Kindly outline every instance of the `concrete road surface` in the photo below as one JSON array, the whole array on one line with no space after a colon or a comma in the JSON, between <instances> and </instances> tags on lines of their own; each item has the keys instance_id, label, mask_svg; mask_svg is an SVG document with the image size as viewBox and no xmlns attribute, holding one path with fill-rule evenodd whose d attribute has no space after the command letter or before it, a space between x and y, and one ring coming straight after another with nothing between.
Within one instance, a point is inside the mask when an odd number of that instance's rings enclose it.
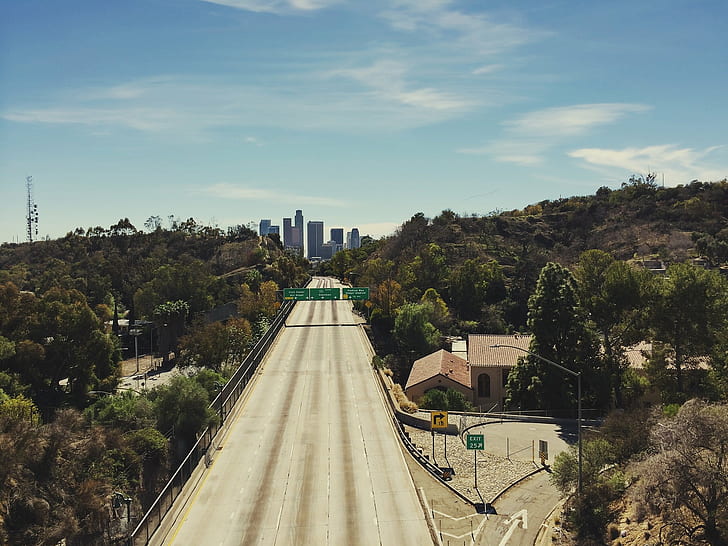
<instances>
[{"instance_id":1,"label":"concrete road surface","mask_svg":"<svg viewBox=\"0 0 728 546\"><path fill-rule=\"evenodd\" d=\"M404 545L421 546L433 543L423 512L397 440L393 432L372 373L362 335L347 301L297 302L284 330L268 357L243 406L236 415L214 460L166 537L165 543L179 545L253 545ZM312 286L331 284L331 280L316 279Z\"/></svg>"}]
</instances>

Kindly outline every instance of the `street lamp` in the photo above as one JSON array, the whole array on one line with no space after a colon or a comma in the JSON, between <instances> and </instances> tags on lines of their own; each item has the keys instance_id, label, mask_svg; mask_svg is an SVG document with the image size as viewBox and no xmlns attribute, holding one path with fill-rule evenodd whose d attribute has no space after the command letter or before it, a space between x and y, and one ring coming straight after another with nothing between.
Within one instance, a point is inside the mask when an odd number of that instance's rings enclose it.
<instances>
[{"instance_id":1,"label":"street lamp","mask_svg":"<svg viewBox=\"0 0 728 546\"><path fill-rule=\"evenodd\" d=\"M136 367L136 372L138 375L139 371L139 366L138 343L138 336L142 333L142 329L134 328L129 331L130 334L134 336L135 345Z\"/></svg>"},{"instance_id":2,"label":"street lamp","mask_svg":"<svg viewBox=\"0 0 728 546\"><path fill-rule=\"evenodd\" d=\"M581 372L576 372L544 357L530 351L514 345L500 344L491 345L492 348L510 348L522 351L567 373L577 377L577 388L578 402L577 419L578 441L578 467L577 490L579 498L581 498L582 492L582 403L581 380Z\"/></svg>"}]
</instances>

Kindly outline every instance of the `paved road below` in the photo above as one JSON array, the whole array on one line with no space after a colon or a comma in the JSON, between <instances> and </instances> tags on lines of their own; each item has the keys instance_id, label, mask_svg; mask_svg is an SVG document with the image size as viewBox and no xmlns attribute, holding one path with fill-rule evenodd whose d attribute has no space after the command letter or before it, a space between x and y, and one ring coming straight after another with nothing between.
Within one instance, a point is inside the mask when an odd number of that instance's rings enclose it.
<instances>
[{"instance_id":1,"label":"paved road below","mask_svg":"<svg viewBox=\"0 0 728 546\"><path fill-rule=\"evenodd\" d=\"M211 465L168 534L166 543L182 545L198 544L365 545L422 545L433 544L423 511L373 377L360 328L356 326L349 301L299 302L287 322L287 326L268 357L241 409L237 413Z\"/></svg>"}]
</instances>

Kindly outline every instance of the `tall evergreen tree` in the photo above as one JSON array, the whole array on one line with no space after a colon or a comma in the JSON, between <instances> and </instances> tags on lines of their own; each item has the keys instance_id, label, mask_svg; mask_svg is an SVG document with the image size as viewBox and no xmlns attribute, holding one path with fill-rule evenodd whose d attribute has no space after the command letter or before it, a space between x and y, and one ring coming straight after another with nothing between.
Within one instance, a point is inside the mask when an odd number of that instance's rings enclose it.
<instances>
[{"instance_id":1,"label":"tall evergreen tree","mask_svg":"<svg viewBox=\"0 0 728 546\"><path fill-rule=\"evenodd\" d=\"M614 259L609 253L599 250L588 250L581 255L579 264L575 271L580 300L584 308L600 336L604 354L604 364L610 380L613 403L618 407L622 405L622 377L627 365L624 349L644 338L646 302L648 287L651 280L649 272L635 268L625 262Z\"/></svg>"},{"instance_id":2,"label":"tall evergreen tree","mask_svg":"<svg viewBox=\"0 0 728 546\"><path fill-rule=\"evenodd\" d=\"M599 351L596 334L589 327L583 310L579 303L575 279L568 269L558 264L550 262L542 269L534 293L529 300L528 325L533 335L529 350L534 354L582 374L583 399L586 406L604 406L606 402L604 379L601 369ZM507 405L523 409L556 409L575 408L577 401L576 378L532 355L521 358L509 376L507 387Z\"/></svg>"},{"instance_id":3,"label":"tall evergreen tree","mask_svg":"<svg viewBox=\"0 0 728 546\"><path fill-rule=\"evenodd\" d=\"M664 343L667 347L671 357L663 360L665 366L671 361L674 371L677 399L681 398L685 392L685 387L683 373L685 369L695 366L700 358L708 355L716 342L716 337L728 322L728 286L725 279L716 272L703 269L687 263L673 264L668 268L666 276L658 280L650 315L650 320L654 333L654 340Z\"/></svg>"}]
</instances>

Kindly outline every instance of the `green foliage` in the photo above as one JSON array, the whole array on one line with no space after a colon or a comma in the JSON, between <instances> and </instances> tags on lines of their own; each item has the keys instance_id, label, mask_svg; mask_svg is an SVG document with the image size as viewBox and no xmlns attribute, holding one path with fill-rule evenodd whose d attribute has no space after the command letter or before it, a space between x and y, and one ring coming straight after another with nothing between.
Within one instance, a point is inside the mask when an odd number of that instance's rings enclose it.
<instances>
[{"instance_id":1,"label":"green foliage","mask_svg":"<svg viewBox=\"0 0 728 546\"><path fill-rule=\"evenodd\" d=\"M15 343L8 339L3 336L0 336L0 361L13 357L15 354Z\"/></svg>"},{"instance_id":2,"label":"green foliage","mask_svg":"<svg viewBox=\"0 0 728 546\"><path fill-rule=\"evenodd\" d=\"M57 405L65 399L79 406L83 404L85 391L101 382L112 382L118 372L119 355L115 340L105 333L103 325L88 304L85 297L78 290L56 287L50 289L39 298L32 294L22 293L12 283L0 286L0 331L4 340L4 358L0 359L0 370L22 385L27 385L29 393L39 405ZM61 390L60 380L67 380L69 393ZM15 392L25 391L19 385Z\"/></svg>"},{"instance_id":3,"label":"green foliage","mask_svg":"<svg viewBox=\"0 0 728 546\"><path fill-rule=\"evenodd\" d=\"M154 466L163 468L167 464L169 452L169 444L167 438L159 431L155 428L147 427L131 431L126 436L126 441L131 448L141 459L146 465L154 467Z\"/></svg>"},{"instance_id":4,"label":"green foliage","mask_svg":"<svg viewBox=\"0 0 728 546\"><path fill-rule=\"evenodd\" d=\"M123 431L133 431L152 426L156 421L153 403L145 396L140 396L131 391L122 391L117 395L103 395L84 411L94 422Z\"/></svg>"},{"instance_id":5,"label":"green foliage","mask_svg":"<svg viewBox=\"0 0 728 546\"><path fill-rule=\"evenodd\" d=\"M197 434L216 422L218 416L208 407L210 402L209 394L201 384L194 379L181 375L176 375L168 385L158 387L149 393L154 405L157 422L157 429L164 434L172 434L182 443L184 452L193 445Z\"/></svg>"},{"instance_id":6,"label":"green foliage","mask_svg":"<svg viewBox=\"0 0 728 546\"><path fill-rule=\"evenodd\" d=\"M454 305L458 310L460 318L467 320L480 319L484 308L487 304L501 301L506 296L505 281L501 266L493 261L482 263L474 259L464 260L461 266L453 270L450 276L450 297Z\"/></svg>"},{"instance_id":7,"label":"green foliage","mask_svg":"<svg viewBox=\"0 0 728 546\"><path fill-rule=\"evenodd\" d=\"M405 304L399 308L394 323L393 336L403 354L412 354L417 358L434 351L438 347L441 333L430 322L433 312L433 308L428 302L423 304Z\"/></svg>"},{"instance_id":8,"label":"green foliage","mask_svg":"<svg viewBox=\"0 0 728 546\"><path fill-rule=\"evenodd\" d=\"M616 260L608 253L598 250L590 250L581 254L575 274L580 302L600 335L604 354L604 363L607 369L610 383L610 394L614 405L621 407L623 402L622 387L622 378L627 366L625 348L645 338L646 330L646 319L644 311L647 307L648 289L651 280L647 271L637 269L624 262Z\"/></svg>"},{"instance_id":9,"label":"green foliage","mask_svg":"<svg viewBox=\"0 0 728 546\"><path fill-rule=\"evenodd\" d=\"M0 420L12 422L21 421L26 421L31 424L36 424L40 422L38 409L32 401L21 395L13 397L9 397L0 390Z\"/></svg>"},{"instance_id":10,"label":"green foliage","mask_svg":"<svg viewBox=\"0 0 728 546\"><path fill-rule=\"evenodd\" d=\"M156 270L152 279L141 287L134 295L134 306L138 313L144 316L151 317L157 306L173 301L183 301L188 303L190 312L196 313L210 309L214 303L211 287L214 283L214 277L210 274L209 269L202 261L196 260L188 264L166 265L160 267Z\"/></svg>"},{"instance_id":11,"label":"green foliage","mask_svg":"<svg viewBox=\"0 0 728 546\"><path fill-rule=\"evenodd\" d=\"M615 512L610 504L622 494L625 488L623 474L619 471L605 472L606 467L615 459L610 441L602 438L583 441L582 462L582 494L571 498L575 509L568 516L581 539L600 538L608 523L613 519ZM551 481L565 496L576 489L578 478L578 451L575 445L568 450L560 453L555 459L552 470Z\"/></svg>"},{"instance_id":12,"label":"green foliage","mask_svg":"<svg viewBox=\"0 0 728 546\"><path fill-rule=\"evenodd\" d=\"M662 342L665 346L665 353L662 359L655 358L651 361L650 376L657 385L663 385L667 376L674 376L673 400L680 402L691 393L686 393L683 370L695 367L701 357L709 354L719 338L719 334L728 326L728 283L719 273L684 263L671 265L668 269L666 276L657 280L650 312L650 320L655 340Z\"/></svg>"},{"instance_id":13,"label":"green foliage","mask_svg":"<svg viewBox=\"0 0 728 546\"><path fill-rule=\"evenodd\" d=\"M587 407L606 407L608 401L604 387L605 382L601 368L597 339L586 320L585 314L579 303L574 277L565 267L550 262L543 268L534 293L529 300L529 327L534 335L529 350L534 354L521 359L509 375L507 386L508 406L523 409L562 409L566 407L575 408L577 400L576 378L533 355L537 355L581 374L583 394Z\"/></svg>"},{"instance_id":14,"label":"green foliage","mask_svg":"<svg viewBox=\"0 0 728 546\"><path fill-rule=\"evenodd\" d=\"M452 322L448 307L437 291L433 288L428 288L420 299L420 303L426 303L432 306L432 310L431 321L436 328L442 331L449 329Z\"/></svg>"},{"instance_id":15,"label":"green foliage","mask_svg":"<svg viewBox=\"0 0 728 546\"><path fill-rule=\"evenodd\" d=\"M196 373L193 377L195 381L203 387L207 393L210 400L214 400L214 399L220 391L227 381L223 375L211 369L203 368Z\"/></svg>"},{"instance_id":16,"label":"green foliage","mask_svg":"<svg viewBox=\"0 0 728 546\"><path fill-rule=\"evenodd\" d=\"M424 409L448 411L462 411L466 412L473 411L473 406L461 392L454 389L449 388L444 391L436 388L427 391L418 403L419 407Z\"/></svg>"}]
</instances>

